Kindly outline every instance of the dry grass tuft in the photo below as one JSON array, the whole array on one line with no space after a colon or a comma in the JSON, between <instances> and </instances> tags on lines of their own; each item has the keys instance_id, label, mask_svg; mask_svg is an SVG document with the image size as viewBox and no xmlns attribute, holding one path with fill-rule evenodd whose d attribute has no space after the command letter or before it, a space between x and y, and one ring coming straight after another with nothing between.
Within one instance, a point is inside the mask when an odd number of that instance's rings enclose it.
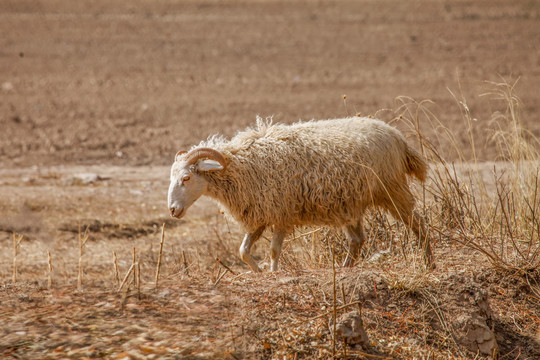
<instances>
[{"instance_id":1,"label":"dry grass tuft","mask_svg":"<svg viewBox=\"0 0 540 360\"><path fill-rule=\"evenodd\" d=\"M483 95L490 97L501 109L494 112L490 123L496 125L491 138L498 143L499 152L494 162L482 163L476 158L474 126L479 122L471 112L464 98L454 97L462 113L470 143L472 158L466 159L456 138L429 109L429 102L416 102L409 98L400 98L399 118L406 123L418 139L421 150L432 163L431 181L424 187L426 213L434 235L456 242L481 253L495 269L513 272L537 271L540 265L540 246L538 212L540 201L538 194L538 181L540 158L538 151L539 140L521 126L520 100L515 93L515 84L499 83L487 83L491 90ZM459 161L447 162L438 150L437 143L452 143ZM438 131L444 139L429 140L423 136L419 124L429 125Z\"/></svg>"}]
</instances>

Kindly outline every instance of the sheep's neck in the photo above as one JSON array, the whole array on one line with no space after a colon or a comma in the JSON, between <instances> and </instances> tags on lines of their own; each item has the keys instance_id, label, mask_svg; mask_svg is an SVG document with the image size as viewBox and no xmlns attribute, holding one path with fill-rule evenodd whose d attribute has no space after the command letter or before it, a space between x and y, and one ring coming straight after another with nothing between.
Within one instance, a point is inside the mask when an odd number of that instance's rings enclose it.
<instances>
[{"instance_id":1,"label":"sheep's neck","mask_svg":"<svg viewBox=\"0 0 540 360\"><path fill-rule=\"evenodd\" d=\"M231 206L231 201L230 196L226 196L228 195L237 193L236 189L237 187L233 181L227 177L216 173L206 175L208 183L205 196L206 195L217 200L228 208Z\"/></svg>"}]
</instances>

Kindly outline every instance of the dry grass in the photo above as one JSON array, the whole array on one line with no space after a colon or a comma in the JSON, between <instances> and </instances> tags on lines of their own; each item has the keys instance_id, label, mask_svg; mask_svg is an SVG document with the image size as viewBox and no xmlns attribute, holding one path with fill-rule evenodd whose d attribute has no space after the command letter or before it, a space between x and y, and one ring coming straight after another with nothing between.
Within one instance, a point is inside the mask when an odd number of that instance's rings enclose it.
<instances>
[{"instance_id":1,"label":"dry grass","mask_svg":"<svg viewBox=\"0 0 540 360\"><path fill-rule=\"evenodd\" d=\"M345 269L338 266L345 257L343 233L323 228L299 229L284 244L280 273L251 274L236 253L242 233L206 203L196 207L186 221L165 224L152 209L152 199L136 219L124 219L122 207L108 224L99 210L84 222L58 210L54 223L61 241L39 239L46 234L36 231L22 238L10 231L1 244L13 243L13 258L4 257L0 269L2 284L0 290L2 328L0 353L6 357L77 358L89 357L124 358L234 359L247 358L275 359L326 358L370 359L390 358L425 359L441 358L464 359L488 357L470 344L470 321L482 321L487 330L495 332L500 359L530 359L540 356L537 331L540 324L540 247L538 215L538 141L521 127L520 104L512 84L488 84L494 103L492 139L499 144L499 157L490 165L464 156L457 141L430 109L432 103L400 97L395 116L396 122L407 125L421 150L433 164L429 183L415 187L420 209L429 224L438 268L431 272L425 270L413 236L400 224L377 210L368 216L366 233L368 240L357 268ZM341 314L359 309L370 341L368 349L349 345L334 335ZM472 145L478 122L462 97L454 94ZM255 247L255 257L268 269L268 237L263 237ZM459 161L450 163L437 150L440 144L454 143ZM103 192L111 207L120 205L133 207L141 200L137 196L127 205L125 196L111 197L111 191ZM78 185L78 197L99 196L102 185ZM425 127L435 127L441 138L428 139L422 135ZM61 182L63 174L38 181ZM165 177L151 186L165 190Z\"/></svg>"},{"instance_id":2,"label":"dry grass","mask_svg":"<svg viewBox=\"0 0 540 360\"><path fill-rule=\"evenodd\" d=\"M415 130L423 153L435 164L430 182L425 188L426 215L430 220L432 230L483 254L495 269L521 273L537 271L540 265L540 249L539 226L537 214L540 201L538 194L538 180L540 161L538 150L539 140L521 127L520 101L514 91L515 84L503 83L488 83L490 91L483 95L492 98L496 107L501 109L495 110L490 121L494 125L491 138L497 142L499 151L494 163L488 168L475 157L474 127L477 120L471 112L464 98L454 97L461 111L469 136L472 158L465 158L453 136L433 114L421 103L403 101L401 118L408 122ZM449 163L440 155L434 142L423 137L419 127L420 123L434 127L450 138L450 142L456 144L455 151L459 160L459 172L456 168L456 162Z\"/></svg>"}]
</instances>

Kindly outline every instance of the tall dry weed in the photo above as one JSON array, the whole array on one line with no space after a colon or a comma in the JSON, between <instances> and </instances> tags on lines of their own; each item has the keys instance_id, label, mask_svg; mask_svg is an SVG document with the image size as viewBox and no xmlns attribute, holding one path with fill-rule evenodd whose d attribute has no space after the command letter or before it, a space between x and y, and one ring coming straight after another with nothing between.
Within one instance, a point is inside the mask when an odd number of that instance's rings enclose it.
<instances>
[{"instance_id":1,"label":"tall dry weed","mask_svg":"<svg viewBox=\"0 0 540 360\"><path fill-rule=\"evenodd\" d=\"M487 131L483 128L475 129L487 123L476 119L460 90L459 95L452 93L461 112L462 118L467 129L471 158L466 158L462 143L429 108L431 101L418 102L411 98L403 97L398 98L398 116L416 135L422 152L432 164L430 182L424 187L426 216L430 219L432 234L460 243L482 253L494 268L521 272L540 269L540 227L538 213L540 202L538 191L540 155L538 151L539 140L522 126L521 102L515 91L515 83L502 82L498 83L487 83L488 91L481 96L488 96L495 108L489 120L492 141L497 143L497 151L491 163L479 162L477 155L477 143L473 134L478 131ZM457 161L448 162L436 144L452 144L452 149L445 148L446 153L453 153ZM438 137L434 139L427 139L420 128L427 125L436 130Z\"/></svg>"}]
</instances>

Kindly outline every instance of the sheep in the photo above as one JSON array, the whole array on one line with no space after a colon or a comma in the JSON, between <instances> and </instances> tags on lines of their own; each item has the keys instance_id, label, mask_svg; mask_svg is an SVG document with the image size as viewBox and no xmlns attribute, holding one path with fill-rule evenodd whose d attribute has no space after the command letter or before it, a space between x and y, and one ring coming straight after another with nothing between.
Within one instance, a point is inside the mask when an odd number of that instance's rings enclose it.
<instances>
[{"instance_id":1,"label":"sheep","mask_svg":"<svg viewBox=\"0 0 540 360\"><path fill-rule=\"evenodd\" d=\"M261 271L250 253L250 249L268 227L273 227L273 234L270 247L271 271L277 270L283 240L297 226L319 226L342 227L348 239L349 247L343 266L353 266L365 240L362 223L366 209L373 206L385 209L395 218L405 223L418 237L424 261L428 268L434 267L430 244L423 220L414 210L415 200L409 188L409 176L425 182L428 165L419 153L410 147L397 129L380 120L369 118L352 117L348 118L300 122L291 125L277 124L257 118L256 126L238 133L230 140L214 135L188 151L179 151L171 168L168 204L171 217L181 219L190 206L202 195L216 199L223 212L244 227L246 234L239 249L241 258L255 272Z\"/></svg>"}]
</instances>

